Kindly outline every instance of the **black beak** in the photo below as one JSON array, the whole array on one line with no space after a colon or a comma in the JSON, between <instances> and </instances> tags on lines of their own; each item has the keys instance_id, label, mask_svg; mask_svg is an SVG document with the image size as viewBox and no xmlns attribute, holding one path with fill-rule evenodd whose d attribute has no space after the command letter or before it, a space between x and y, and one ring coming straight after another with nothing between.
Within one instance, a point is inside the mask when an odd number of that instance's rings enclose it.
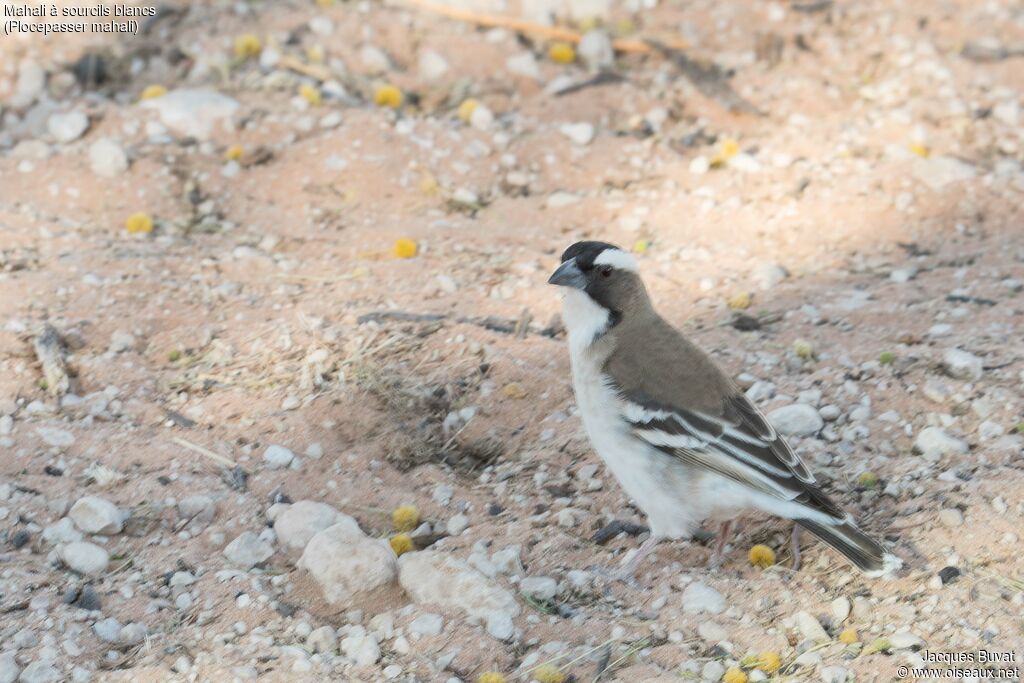
<instances>
[{"instance_id":1,"label":"black beak","mask_svg":"<svg viewBox=\"0 0 1024 683\"><path fill-rule=\"evenodd\" d=\"M583 290L588 283L585 275L576 264L575 258L571 258L560 265L548 280L548 284L559 286L571 287Z\"/></svg>"}]
</instances>

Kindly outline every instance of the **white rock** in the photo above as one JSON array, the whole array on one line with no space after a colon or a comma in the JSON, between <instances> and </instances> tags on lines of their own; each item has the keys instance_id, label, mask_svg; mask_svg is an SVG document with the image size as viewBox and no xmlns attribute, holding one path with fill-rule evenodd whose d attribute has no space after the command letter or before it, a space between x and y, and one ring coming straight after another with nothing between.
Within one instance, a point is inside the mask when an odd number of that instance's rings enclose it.
<instances>
[{"instance_id":1,"label":"white rock","mask_svg":"<svg viewBox=\"0 0 1024 683\"><path fill-rule=\"evenodd\" d=\"M850 675L849 670L841 666L835 665L823 667L821 670L820 675L822 683L845 683Z\"/></svg>"},{"instance_id":2,"label":"white rock","mask_svg":"<svg viewBox=\"0 0 1024 683\"><path fill-rule=\"evenodd\" d=\"M721 662L716 660L712 660L705 663L701 670L701 679L710 682L716 682L721 680L726 671L725 665Z\"/></svg>"},{"instance_id":3,"label":"white rock","mask_svg":"<svg viewBox=\"0 0 1024 683\"><path fill-rule=\"evenodd\" d=\"M506 641L511 640L515 633L514 624L511 616L506 611L497 610L490 613L486 619L486 628L488 635L500 641Z\"/></svg>"},{"instance_id":4,"label":"white rock","mask_svg":"<svg viewBox=\"0 0 1024 683\"><path fill-rule=\"evenodd\" d=\"M14 93L8 101L12 108L19 109L31 105L44 90L46 81L46 71L38 62L26 60L19 65L17 79L15 85Z\"/></svg>"},{"instance_id":5,"label":"white rock","mask_svg":"<svg viewBox=\"0 0 1024 683\"><path fill-rule=\"evenodd\" d=\"M724 611L726 607L726 601L722 594L715 589L703 583L690 583L683 592L682 601L683 610L688 613L701 613L718 614Z\"/></svg>"},{"instance_id":6,"label":"white rock","mask_svg":"<svg viewBox=\"0 0 1024 683\"><path fill-rule=\"evenodd\" d=\"M100 138L91 144L89 148L89 160L92 171L98 175L105 177L115 177L125 172L128 168L128 159L120 145L108 138Z\"/></svg>"},{"instance_id":7,"label":"white rock","mask_svg":"<svg viewBox=\"0 0 1024 683\"><path fill-rule=\"evenodd\" d=\"M75 438L73 434L66 430L53 427L38 427L36 431L42 440L48 445L57 448L67 448L71 446L75 443Z\"/></svg>"},{"instance_id":8,"label":"white rock","mask_svg":"<svg viewBox=\"0 0 1024 683\"><path fill-rule=\"evenodd\" d=\"M109 554L103 547L87 542L73 542L59 547L58 554L61 559L70 569L87 576L96 576L105 572L109 564Z\"/></svg>"},{"instance_id":9,"label":"white rock","mask_svg":"<svg viewBox=\"0 0 1024 683\"><path fill-rule=\"evenodd\" d=\"M411 634L422 636L435 636L440 634L443 629L443 619L440 614L427 613L419 616L409 623L409 630Z\"/></svg>"},{"instance_id":10,"label":"white rock","mask_svg":"<svg viewBox=\"0 0 1024 683\"><path fill-rule=\"evenodd\" d=\"M938 427L927 427L920 432L914 441L914 450L928 460L935 461L946 455L960 455L968 453L967 443L948 434Z\"/></svg>"},{"instance_id":11,"label":"white rock","mask_svg":"<svg viewBox=\"0 0 1024 683\"><path fill-rule=\"evenodd\" d=\"M593 125L587 122L580 122L578 123L568 123L560 125L560 132L568 138L575 144L583 146L588 145L593 139L595 134L595 130Z\"/></svg>"},{"instance_id":12,"label":"white rock","mask_svg":"<svg viewBox=\"0 0 1024 683\"><path fill-rule=\"evenodd\" d=\"M917 269L914 267L907 267L905 268L900 268L890 271L889 277L890 281L897 283L906 283L913 279L917 273Z\"/></svg>"},{"instance_id":13,"label":"white rock","mask_svg":"<svg viewBox=\"0 0 1024 683\"><path fill-rule=\"evenodd\" d=\"M51 136L59 143L67 143L75 141L83 135L89 126L89 119L83 112L76 110L64 113L52 114L47 121L47 129Z\"/></svg>"},{"instance_id":14,"label":"white rock","mask_svg":"<svg viewBox=\"0 0 1024 683\"><path fill-rule=\"evenodd\" d=\"M155 110L159 116L162 124L178 135L206 140L219 130L230 131L233 127L232 118L239 105L234 99L213 90L197 89L179 89L158 98L146 100L141 103L142 108Z\"/></svg>"},{"instance_id":15,"label":"white rock","mask_svg":"<svg viewBox=\"0 0 1024 683\"><path fill-rule=\"evenodd\" d=\"M698 635L705 640L711 643L717 643L727 639L728 635L725 629L717 623L708 621L703 621L698 626Z\"/></svg>"},{"instance_id":16,"label":"white rock","mask_svg":"<svg viewBox=\"0 0 1024 683\"><path fill-rule=\"evenodd\" d=\"M433 605L458 609L473 617L487 619L494 611L503 611L512 616L518 615L520 608L512 594L461 560L435 551L406 552L399 560L399 583L416 604Z\"/></svg>"},{"instance_id":17,"label":"white rock","mask_svg":"<svg viewBox=\"0 0 1024 683\"><path fill-rule=\"evenodd\" d=\"M118 642L122 626L118 620L112 617L97 621L93 626L93 631L99 638L105 642L114 643Z\"/></svg>"},{"instance_id":18,"label":"white rock","mask_svg":"<svg viewBox=\"0 0 1024 683\"><path fill-rule=\"evenodd\" d=\"M431 50L425 50L421 52L419 59L419 71L421 78L427 81L433 81L438 79L445 75L449 67L447 60L438 53Z\"/></svg>"},{"instance_id":19,"label":"white rock","mask_svg":"<svg viewBox=\"0 0 1024 683\"><path fill-rule=\"evenodd\" d=\"M764 263L757 266L752 273L752 278L757 285L762 290L768 290L774 287L786 279L789 275L787 270L778 264L772 263Z\"/></svg>"},{"instance_id":20,"label":"white rock","mask_svg":"<svg viewBox=\"0 0 1024 683\"><path fill-rule=\"evenodd\" d=\"M541 80L541 71L536 59L531 52L522 52L506 59L506 67L511 73L529 78L535 80Z\"/></svg>"},{"instance_id":21,"label":"white rock","mask_svg":"<svg viewBox=\"0 0 1024 683\"><path fill-rule=\"evenodd\" d=\"M106 499L96 496L86 496L77 500L70 510L68 515L74 523L77 528L86 533L110 535L120 533L123 527L123 522L126 516L118 507Z\"/></svg>"},{"instance_id":22,"label":"white rock","mask_svg":"<svg viewBox=\"0 0 1024 683\"><path fill-rule=\"evenodd\" d=\"M561 191L555 191L549 195L545 203L545 207L553 209L562 208L579 202L581 198L577 195L569 192Z\"/></svg>"},{"instance_id":23,"label":"white rock","mask_svg":"<svg viewBox=\"0 0 1024 683\"><path fill-rule=\"evenodd\" d=\"M338 641L334 629L330 626L325 625L316 629L311 632L306 641L307 647L314 653L334 653L338 647Z\"/></svg>"},{"instance_id":24,"label":"white rock","mask_svg":"<svg viewBox=\"0 0 1024 683\"><path fill-rule=\"evenodd\" d=\"M979 380L983 373L983 361L972 353L953 348L945 351L942 362L943 369L950 377L963 380Z\"/></svg>"},{"instance_id":25,"label":"white rock","mask_svg":"<svg viewBox=\"0 0 1024 683\"><path fill-rule=\"evenodd\" d=\"M831 610L834 624L839 625L846 621L849 616L851 609L851 604L848 598L841 596L832 601L831 606Z\"/></svg>"},{"instance_id":26,"label":"white rock","mask_svg":"<svg viewBox=\"0 0 1024 683\"><path fill-rule=\"evenodd\" d=\"M273 555L273 547L253 532L247 531L239 535L225 547L223 554L234 565L247 570L252 568L264 562Z\"/></svg>"},{"instance_id":27,"label":"white rock","mask_svg":"<svg viewBox=\"0 0 1024 683\"><path fill-rule=\"evenodd\" d=\"M286 468L291 465L295 457L294 453L290 450L282 446L276 444L268 446L264 454L263 459L268 468L273 469L281 469Z\"/></svg>"},{"instance_id":28,"label":"white rock","mask_svg":"<svg viewBox=\"0 0 1024 683\"><path fill-rule=\"evenodd\" d=\"M997 439L1005 433L1004 427L1000 424L993 421L985 420L978 425L978 433L981 440L986 441Z\"/></svg>"},{"instance_id":29,"label":"white rock","mask_svg":"<svg viewBox=\"0 0 1024 683\"><path fill-rule=\"evenodd\" d=\"M213 521L216 514L216 506L214 501L211 497L204 495L193 495L181 499L178 503L178 514L180 519L191 520L200 524L207 524Z\"/></svg>"},{"instance_id":30,"label":"white rock","mask_svg":"<svg viewBox=\"0 0 1024 683\"><path fill-rule=\"evenodd\" d=\"M122 645L136 645L144 641L148 634L148 630L144 623L132 622L123 626L120 630L118 636L118 643Z\"/></svg>"},{"instance_id":31,"label":"white rock","mask_svg":"<svg viewBox=\"0 0 1024 683\"><path fill-rule=\"evenodd\" d=\"M925 641L916 635L908 631L901 631L893 634L889 637L889 642L894 649L919 649L925 645Z\"/></svg>"},{"instance_id":32,"label":"white rock","mask_svg":"<svg viewBox=\"0 0 1024 683\"><path fill-rule=\"evenodd\" d=\"M316 534L336 524L345 524L353 535L361 535L362 533L355 519L338 511L329 505L315 501L303 500L288 506L275 517L273 527L280 544L287 549L300 552Z\"/></svg>"},{"instance_id":33,"label":"white rock","mask_svg":"<svg viewBox=\"0 0 1024 683\"><path fill-rule=\"evenodd\" d=\"M396 573L394 553L385 541L369 538L350 524L342 522L323 530L314 535L307 545L298 563L300 567L310 572L319 585L327 601L336 605L347 605L356 597L367 596L377 589L393 581Z\"/></svg>"},{"instance_id":34,"label":"white rock","mask_svg":"<svg viewBox=\"0 0 1024 683\"><path fill-rule=\"evenodd\" d=\"M597 29L586 32L577 47L577 54L586 67L593 71L597 71L608 68L614 65L614 52L611 40L607 32Z\"/></svg>"},{"instance_id":35,"label":"white rock","mask_svg":"<svg viewBox=\"0 0 1024 683\"><path fill-rule=\"evenodd\" d=\"M530 576L522 579L519 585L519 590L523 593L539 601L550 601L558 594L558 583L556 579L544 576Z\"/></svg>"},{"instance_id":36,"label":"white rock","mask_svg":"<svg viewBox=\"0 0 1024 683\"><path fill-rule=\"evenodd\" d=\"M56 683L63 678L59 671L49 661L39 660L31 663L22 671L18 679L19 683Z\"/></svg>"},{"instance_id":37,"label":"white rock","mask_svg":"<svg viewBox=\"0 0 1024 683\"><path fill-rule=\"evenodd\" d=\"M939 520L944 526L952 528L963 526L964 521L963 514L957 508L944 508L938 513Z\"/></svg>"},{"instance_id":38,"label":"white rock","mask_svg":"<svg viewBox=\"0 0 1024 683\"><path fill-rule=\"evenodd\" d=\"M689 172L694 175L704 175L709 171L711 166L710 161L705 155L699 155L691 160L688 165Z\"/></svg>"},{"instance_id":39,"label":"white rock","mask_svg":"<svg viewBox=\"0 0 1024 683\"><path fill-rule=\"evenodd\" d=\"M126 331L118 329L114 331L111 336L111 340L109 350L113 353L121 353L132 350L136 343L135 336Z\"/></svg>"},{"instance_id":40,"label":"white rock","mask_svg":"<svg viewBox=\"0 0 1024 683\"><path fill-rule=\"evenodd\" d=\"M64 517L56 522L44 528L42 535L43 540L51 544L56 545L80 541L83 539L83 535L74 525L70 518Z\"/></svg>"},{"instance_id":41,"label":"white rock","mask_svg":"<svg viewBox=\"0 0 1024 683\"><path fill-rule=\"evenodd\" d=\"M814 616L804 610L797 613L794 617L797 627L803 638L817 642L826 642L831 639L825 630Z\"/></svg>"},{"instance_id":42,"label":"white rock","mask_svg":"<svg viewBox=\"0 0 1024 683\"><path fill-rule=\"evenodd\" d=\"M818 412L812 405L798 403L774 409L767 416L769 422L780 432L785 435L808 436L815 434L824 426L824 421Z\"/></svg>"},{"instance_id":43,"label":"white rock","mask_svg":"<svg viewBox=\"0 0 1024 683\"><path fill-rule=\"evenodd\" d=\"M469 527L469 517L463 514L457 514L450 518L446 526L447 533L451 536L458 536Z\"/></svg>"},{"instance_id":44,"label":"white rock","mask_svg":"<svg viewBox=\"0 0 1024 683\"><path fill-rule=\"evenodd\" d=\"M342 639L341 644L342 653L354 661L357 666L370 666L376 663L380 657L380 649L376 639L373 635L367 634L361 629Z\"/></svg>"},{"instance_id":45,"label":"white rock","mask_svg":"<svg viewBox=\"0 0 1024 683\"><path fill-rule=\"evenodd\" d=\"M17 663L15 659L16 652L12 651L8 651L0 654L0 683L15 683L21 671L21 667Z\"/></svg>"},{"instance_id":46,"label":"white rock","mask_svg":"<svg viewBox=\"0 0 1024 683\"><path fill-rule=\"evenodd\" d=\"M957 159L949 157L933 157L925 159L917 159L913 162L912 175L934 192L940 191L950 184L971 179L977 174L974 167Z\"/></svg>"},{"instance_id":47,"label":"white rock","mask_svg":"<svg viewBox=\"0 0 1024 683\"><path fill-rule=\"evenodd\" d=\"M377 73L387 71L391 66L391 61L387 54L381 49L371 44L365 44L360 49L359 54L361 62L372 72Z\"/></svg>"}]
</instances>

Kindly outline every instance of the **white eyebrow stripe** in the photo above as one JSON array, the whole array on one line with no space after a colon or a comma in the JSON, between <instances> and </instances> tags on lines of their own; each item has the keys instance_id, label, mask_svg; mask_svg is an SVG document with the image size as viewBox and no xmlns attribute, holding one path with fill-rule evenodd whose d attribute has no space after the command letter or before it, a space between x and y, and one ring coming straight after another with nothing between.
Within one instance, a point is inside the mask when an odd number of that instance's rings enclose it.
<instances>
[{"instance_id":1,"label":"white eyebrow stripe","mask_svg":"<svg viewBox=\"0 0 1024 683\"><path fill-rule=\"evenodd\" d=\"M597 257L594 261L594 265L607 265L619 269L634 272L638 272L638 266L634 257L630 254L619 249L604 249Z\"/></svg>"}]
</instances>

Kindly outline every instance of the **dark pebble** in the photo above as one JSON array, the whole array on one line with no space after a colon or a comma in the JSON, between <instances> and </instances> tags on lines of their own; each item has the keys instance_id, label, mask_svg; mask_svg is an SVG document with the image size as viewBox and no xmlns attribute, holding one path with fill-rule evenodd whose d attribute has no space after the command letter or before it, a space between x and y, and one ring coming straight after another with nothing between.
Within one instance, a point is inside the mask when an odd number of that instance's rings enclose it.
<instances>
[{"instance_id":1,"label":"dark pebble","mask_svg":"<svg viewBox=\"0 0 1024 683\"><path fill-rule=\"evenodd\" d=\"M494 516L500 515L504 511L503 507L495 503L491 503L488 507L488 511L489 515Z\"/></svg>"},{"instance_id":2,"label":"dark pebble","mask_svg":"<svg viewBox=\"0 0 1024 683\"><path fill-rule=\"evenodd\" d=\"M10 538L10 543L15 549L19 549L25 546L30 541L30 533L26 530L22 529L15 532Z\"/></svg>"},{"instance_id":3,"label":"dark pebble","mask_svg":"<svg viewBox=\"0 0 1024 683\"><path fill-rule=\"evenodd\" d=\"M287 618L291 617L298 611L298 607L282 601L278 601L275 608L278 613Z\"/></svg>"},{"instance_id":4,"label":"dark pebble","mask_svg":"<svg viewBox=\"0 0 1024 683\"><path fill-rule=\"evenodd\" d=\"M603 545L617 536L622 533L632 536L637 536L650 530L646 526L623 520L614 520L604 527L596 531L591 537L591 541L599 545Z\"/></svg>"},{"instance_id":5,"label":"dark pebble","mask_svg":"<svg viewBox=\"0 0 1024 683\"><path fill-rule=\"evenodd\" d=\"M954 582L961 576L962 572L956 566L948 566L939 571L939 577L944 585Z\"/></svg>"}]
</instances>

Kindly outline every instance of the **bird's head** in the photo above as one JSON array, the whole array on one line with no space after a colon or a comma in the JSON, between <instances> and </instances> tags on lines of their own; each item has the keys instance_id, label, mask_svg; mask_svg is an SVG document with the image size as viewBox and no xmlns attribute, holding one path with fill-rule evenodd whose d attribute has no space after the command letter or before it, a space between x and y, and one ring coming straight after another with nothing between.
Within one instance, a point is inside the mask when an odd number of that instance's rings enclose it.
<instances>
[{"instance_id":1,"label":"bird's head","mask_svg":"<svg viewBox=\"0 0 1024 683\"><path fill-rule=\"evenodd\" d=\"M548 283L567 288L566 305L572 305L572 299L578 300L581 295L609 313L612 323L616 323L631 311L648 308L649 304L645 288L639 276L637 263L632 255L611 244L598 241L579 241L567 248L561 258L561 264L549 278Z\"/></svg>"}]
</instances>

